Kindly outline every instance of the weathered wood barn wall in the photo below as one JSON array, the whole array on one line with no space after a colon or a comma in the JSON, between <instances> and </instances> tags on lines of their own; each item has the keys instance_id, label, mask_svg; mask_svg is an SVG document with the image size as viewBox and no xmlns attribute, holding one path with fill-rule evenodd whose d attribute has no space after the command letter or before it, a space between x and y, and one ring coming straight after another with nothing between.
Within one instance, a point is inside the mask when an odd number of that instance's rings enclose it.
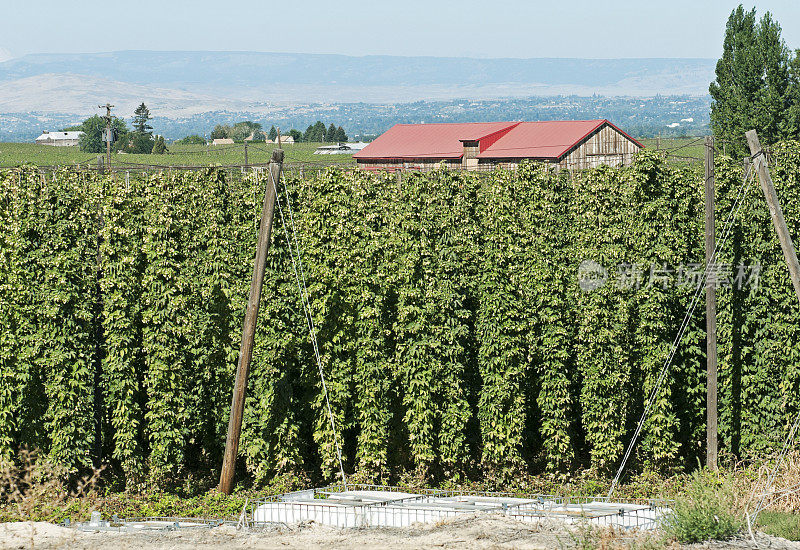
<instances>
[{"instance_id":1,"label":"weathered wood barn wall","mask_svg":"<svg viewBox=\"0 0 800 550\"><path fill-rule=\"evenodd\" d=\"M640 144L611 126L604 126L578 144L569 152L560 159L531 159L556 165L560 169L575 170L593 168L603 165L618 166L627 166L633 161L635 154L643 148ZM499 166L512 169L516 167L521 159L480 159L478 169L485 170L490 170Z\"/></svg>"}]
</instances>

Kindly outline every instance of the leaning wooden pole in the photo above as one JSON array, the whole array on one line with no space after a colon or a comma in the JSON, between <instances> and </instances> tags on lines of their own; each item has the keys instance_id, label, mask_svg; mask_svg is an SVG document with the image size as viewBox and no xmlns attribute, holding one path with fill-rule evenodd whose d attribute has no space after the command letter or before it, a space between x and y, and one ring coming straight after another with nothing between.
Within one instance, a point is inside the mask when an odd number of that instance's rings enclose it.
<instances>
[{"instance_id":1,"label":"leaning wooden pole","mask_svg":"<svg viewBox=\"0 0 800 550\"><path fill-rule=\"evenodd\" d=\"M745 133L751 153L755 168L757 170L761 186L767 201L773 223L776 229L782 250L790 272L790 276L797 296L800 302L800 264L782 212L766 161L765 155L761 147L756 131L752 130Z\"/></svg>"},{"instance_id":2,"label":"leaning wooden pole","mask_svg":"<svg viewBox=\"0 0 800 550\"><path fill-rule=\"evenodd\" d=\"M280 177L284 155L282 149L275 149L272 154L259 228L253 273L247 307L244 320L241 346L237 365L226 444L219 485L219 491L225 494L230 494L233 488L235 465L241 432L244 404L249 370L252 354L259 306L265 270L266 258L270 242L276 196L276 190Z\"/></svg>"},{"instance_id":3,"label":"leaning wooden pole","mask_svg":"<svg viewBox=\"0 0 800 550\"><path fill-rule=\"evenodd\" d=\"M707 453L706 464L709 469L717 470L718 454L717 372L717 334L716 311L716 282L714 277L708 277L706 284L706 311L707 375ZM714 254L716 246L715 239L715 182L714 159L714 142L713 137L707 136L705 142L705 253L707 265L711 262L717 263ZM711 270L716 267L710 266Z\"/></svg>"}]
</instances>

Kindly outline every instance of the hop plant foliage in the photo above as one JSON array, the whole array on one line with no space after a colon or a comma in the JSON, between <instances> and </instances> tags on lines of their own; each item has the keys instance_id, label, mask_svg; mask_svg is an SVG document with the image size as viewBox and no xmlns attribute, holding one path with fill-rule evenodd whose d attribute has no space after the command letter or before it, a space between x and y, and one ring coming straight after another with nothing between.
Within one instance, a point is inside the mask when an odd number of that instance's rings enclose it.
<instances>
[{"instance_id":1,"label":"hop plant foliage","mask_svg":"<svg viewBox=\"0 0 800 550\"><path fill-rule=\"evenodd\" d=\"M289 175L280 186L248 388L240 454L251 481L264 484L279 476L298 475L319 481L334 479L338 471L337 442L347 471L372 482L480 478L501 486L523 472L565 475L580 467L607 473L617 467L684 314L692 287L659 284L621 285L617 266L699 265L704 261L702 177L695 169L671 166L654 154L643 153L630 168L600 168L573 175L526 163L514 172L468 173L440 170L403 177L331 170L303 179ZM36 447L73 474L107 462L121 480L172 485L189 474L213 482L218 475L266 178L256 174L232 179L215 169L124 178L62 170L44 175L31 167L0 171L0 456L11 457L20 446ZM721 260L730 264L761 263L760 285L719 289L721 443L724 453L744 458L776 448L798 408L800 340L797 305L762 196L750 192ZM704 450L704 321L699 314L692 322L634 452L633 468L674 472L693 465ZM773 173L790 228L800 227L800 144L788 143L775 150ZM335 424L331 426L291 258L298 250ZM717 163L718 220L726 219L742 177L742 166L722 156ZM578 267L588 259L607 268L607 284L589 293L578 286Z\"/></svg>"}]
</instances>

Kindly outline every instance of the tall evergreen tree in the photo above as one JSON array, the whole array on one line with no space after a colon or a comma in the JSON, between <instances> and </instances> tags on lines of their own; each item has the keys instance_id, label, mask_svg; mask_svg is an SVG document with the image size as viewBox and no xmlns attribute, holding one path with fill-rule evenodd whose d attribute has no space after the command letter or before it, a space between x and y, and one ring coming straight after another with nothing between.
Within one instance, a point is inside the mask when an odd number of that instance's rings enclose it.
<instances>
[{"instance_id":1,"label":"tall evergreen tree","mask_svg":"<svg viewBox=\"0 0 800 550\"><path fill-rule=\"evenodd\" d=\"M780 36L781 28L768 12L758 22L755 9L746 12L740 4L731 14L727 22L723 47L723 54L716 65L716 80L711 83L709 90L712 98L711 115L711 124L715 136L727 140L730 144L730 150L739 155L747 153L743 133L754 128L758 130L763 142L771 143L784 137L787 129L789 77L789 52Z\"/></svg>"},{"instance_id":2,"label":"tall evergreen tree","mask_svg":"<svg viewBox=\"0 0 800 550\"><path fill-rule=\"evenodd\" d=\"M308 142L313 141L313 137L314 127L313 125L309 125L303 134L303 140L304 142Z\"/></svg>"},{"instance_id":3,"label":"tall evergreen tree","mask_svg":"<svg viewBox=\"0 0 800 550\"><path fill-rule=\"evenodd\" d=\"M336 142L338 138L337 129L335 125L332 122L325 133L325 141L332 142Z\"/></svg>"},{"instance_id":4,"label":"tall evergreen tree","mask_svg":"<svg viewBox=\"0 0 800 550\"><path fill-rule=\"evenodd\" d=\"M785 134L789 107L790 65L791 54L781 36L781 28L768 11L762 18L758 27L758 49L762 56L762 62L764 67L762 92L759 104L759 117L758 124L768 144L790 136Z\"/></svg>"},{"instance_id":5,"label":"tall evergreen tree","mask_svg":"<svg viewBox=\"0 0 800 550\"><path fill-rule=\"evenodd\" d=\"M149 154L153 151L154 142L152 132L152 127L147 123L151 118L149 110L144 103L141 103L134 112L134 116L132 125L134 130L131 137L130 148L131 152L139 154Z\"/></svg>"},{"instance_id":6,"label":"tall evergreen tree","mask_svg":"<svg viewBox=\"0 0 800 550\"><path fill-rule=\"evenodd\" d=\"M318 120L315 124L309 126L306 131L303 137L303 141L310 142L321 142L325 140L326 129L325 124Z\"/></svg>"},{"instance_id":7,"label":"tall evergreen tree","mask_svg":"<svg viewBox=\"0 0 800 550\"><path fill-rule=\"evenodd\" d=\"M267 137L269 141L274 142L277 137L277 131L275 126L273 124L270 129Z\"/></svg>"},{"instance_id":8,"label":"tall evergreen tree","mask_svg":"<svg viewBox=\"0 0 800 550\"><path fill-rule=\"evenodd\" d=\"M326 127L321 121L317 121L314 126L314 137L315 137L314 141L321 142L325 140Z\"/></svg>"},{"instance_id":9,"label":"tall evergreen tree","mask_svg":"<svg viewBox=\"0 0 800 550\"><path fill-rule=\"evenodd\" d=\"M152 118L148 109L144 103L141 103L134 112L133 124L134 132L141 134L151 134L152 127L147 122Z\"/></svg>"},{"instance_id":10,"label":"tall evergreen tree","mask_svg":"<svg viewBox=\"0 0 800 550\"><path fill-rule=\"evenodd\" d=\"M336 131L336 138L334 141L342 142L346 142L348 141L348 137L344 130L342 126L339 126Z\"/></svg>"}]
</instances>

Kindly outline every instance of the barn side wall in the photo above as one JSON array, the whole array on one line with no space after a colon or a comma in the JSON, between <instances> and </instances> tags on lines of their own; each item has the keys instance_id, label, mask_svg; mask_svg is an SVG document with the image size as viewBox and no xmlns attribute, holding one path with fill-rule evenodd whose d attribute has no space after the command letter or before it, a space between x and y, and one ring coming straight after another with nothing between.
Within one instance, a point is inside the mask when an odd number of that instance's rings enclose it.
<instances>
[{"instance_id":1,"label":"barn side wall","mask_svg":"<svg viewBox=\"0 0 800 550\"><path fill-rule=\"evenodd\" d=\"M604 164L612 166L629 165L633 160L634 154L640 150L639 146L614 128L606 125L565 157L558 165L562 168L573 170L593 168Z\"/></svg>"}]
</instances>

